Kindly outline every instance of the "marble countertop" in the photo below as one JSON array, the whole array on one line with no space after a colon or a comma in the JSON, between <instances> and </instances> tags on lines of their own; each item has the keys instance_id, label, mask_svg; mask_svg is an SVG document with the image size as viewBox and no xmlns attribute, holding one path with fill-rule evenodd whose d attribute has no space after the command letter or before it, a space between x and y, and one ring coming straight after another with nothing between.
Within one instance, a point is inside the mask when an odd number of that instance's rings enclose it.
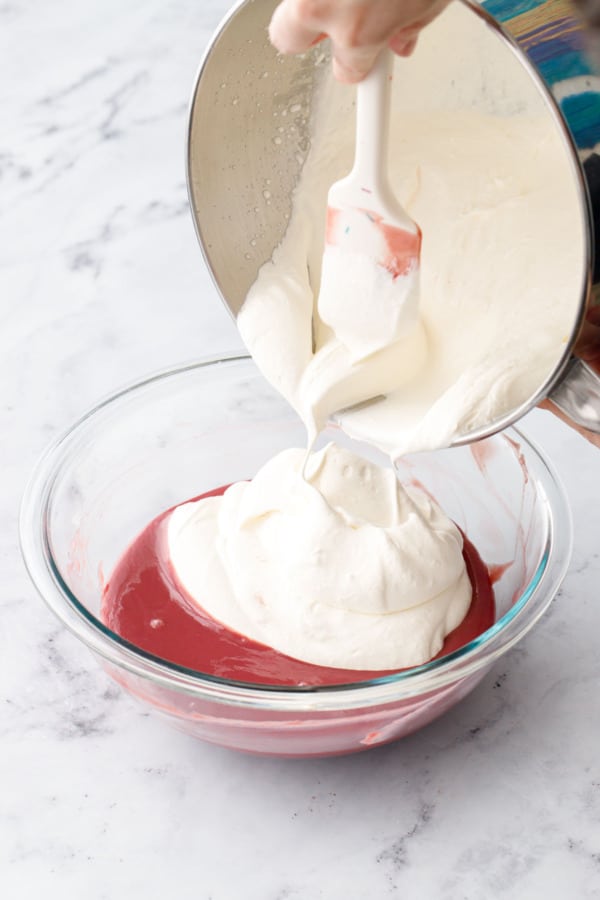
<instances>
[{"instance_id":1,"label":"marble countertop","mask_svg":"<svg viewBox=\"0 0 600 900\"><path fill-rule=\"evenodd\" d=\"M16 540L18 505L29 471L45 444L90 405L114 388L160 367L240 345L201 260L188 210L183 163L187 102L200 55L228 0L55 0L50 4L18 0L0 4L0 278L1 466L0 537L2 626L0 638L0 883L6 898L178 898L182 900L357 900L392 897L480 900L484 898L600 898L600 603L600 454L546 413L529 415L524 428L545 446L565 480L575 518L575 553L564 587L541 623L454 712L405 741L357 756L319 761L282 761L248 757L198 743L169 729L136 707L101 673L88 653L45 609L24 572Z\"/></svg>"}]
</instances>

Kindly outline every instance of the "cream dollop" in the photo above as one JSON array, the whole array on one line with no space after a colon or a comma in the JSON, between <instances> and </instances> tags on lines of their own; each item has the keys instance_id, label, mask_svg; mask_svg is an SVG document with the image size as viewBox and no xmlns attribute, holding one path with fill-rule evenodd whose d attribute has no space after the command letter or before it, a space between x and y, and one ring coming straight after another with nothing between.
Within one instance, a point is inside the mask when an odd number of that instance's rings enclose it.
<instances>
[{"instance_id":1,"label":"cream dollop","mask_svg":"<svg viewBox=\"0 0 600 900\"><path fill-rule=\"evenodd\" d=\"M167 523L168 552L177 579L192 601L225 626L290 656L317 665L351 669L378 670L409 667L427 662L441 649L445 636L463 620L471 601L471 586L463 558L461 533L430 497L420 490L399 484L392 467L381 467L331 443L309 458L304 479L302 472L307 453L297 448L284 451L265 464L252 481L233 484L223 495L185 504L172 511Z\"/></svg>"}]
</instances>

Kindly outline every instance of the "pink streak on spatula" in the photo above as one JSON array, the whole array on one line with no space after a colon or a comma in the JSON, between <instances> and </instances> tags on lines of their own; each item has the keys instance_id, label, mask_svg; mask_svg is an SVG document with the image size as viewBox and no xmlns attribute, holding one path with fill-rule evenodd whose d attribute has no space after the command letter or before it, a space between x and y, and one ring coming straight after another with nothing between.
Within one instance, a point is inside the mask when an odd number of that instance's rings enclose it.
<instances>
[{"instance_id":1,"label":"pink streak on spatula","mask_svg":"<svg viewBox=\"0 0 600 900\"><path fill-rule=\"evenodd\" d=\"M417 231L413 233L402 227L384 221L382 216L368 209L358 210L369 219L379 231L385 242L386 253L377 260L379 264L389 271L394 278L405 275L419 267L421 244L421 233L417 226ZM327 210L326 243L333 246L339 246L342 240L339 235L347 225L343 210L333 208L329 206Z\"/></svg>"}]
</instances>

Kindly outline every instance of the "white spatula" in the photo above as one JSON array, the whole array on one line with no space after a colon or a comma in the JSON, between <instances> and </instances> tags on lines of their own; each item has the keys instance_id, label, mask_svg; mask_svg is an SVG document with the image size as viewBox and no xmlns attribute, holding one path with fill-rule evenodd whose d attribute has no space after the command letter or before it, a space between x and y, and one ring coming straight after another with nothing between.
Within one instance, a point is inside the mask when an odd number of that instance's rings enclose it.
<instances>
[{"instance_id":1,"label":"white spatula","mask_svg":"<svg viewBox=\"0 0 600 900\"><path fill-rule=\"evenodd\" d=\"M418 315L418 284L421 238L420 229L395 198L388 179L388 147L393 57L391 51L385 50L380 54L373 70L357 87L356 143L354 165L349 175L331 186L328 196L326 239L318 304L319 316L347 347L353 359L363 358L393 343L414 326Z\"/></svg>"}]
</instances>

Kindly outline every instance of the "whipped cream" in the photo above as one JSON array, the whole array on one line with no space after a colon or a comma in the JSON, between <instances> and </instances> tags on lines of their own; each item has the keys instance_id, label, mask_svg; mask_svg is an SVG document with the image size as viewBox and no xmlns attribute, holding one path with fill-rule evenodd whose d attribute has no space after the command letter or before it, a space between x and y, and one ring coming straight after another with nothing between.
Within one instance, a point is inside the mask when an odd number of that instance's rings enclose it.
<instances>
[{"instance_id":1,"label":"whipped cream","mask_svg":"<svg viewBox=\"0 0 600 900\"><path fill-rule=\"evenodd\" d=\"M312 438L334 413L378 396L379 401L338 417L345 431L396 456L401 453L446 446L463 435L493 423L532 398L558 363L574 322L580 298L583 231L576 185L565 147L547 110L539 111L539 97L510 53L506 65L514 65L503 91L502 73L491 72L486 95L509 99L497 115L474 96L461 98L465 108L436 109L436 96L452 92L452 82L443 80L450 53L441 53L435 37L456 20L461 29L473 28L468 11L455 4L424 32L414 58L396 62L398 72L391 127L390 181L402 206L423 231L418 307L391 313L395 297L375 281L365 259L323 254L328 187L350 169L353 153L352 91L346 86L326 85L312 122L313 142L295 193L291 218L284 238L259 273L238 316L239 331L261 371L298 411ZM459 72L459 85L477 84L477 78ZM508 114L513 89L517 114ZM339 290L336 296L332 265L337 269Z\"/></svg>"},{"instance_id":2,"label":"whipped cream","mask_svg":"<svg viewBox=\"0 0 600 900\"><path fill-rule=\"evenodd\" d=\"M391 468L380 467L335 444L330 444L308 458L305 478L301 475L307 452L296 448L284 451L265 464L251 482L235 483L222 495L185 504L172 511L166 523L170 560L178 581L194 603L227 627L288 655L316 665L362 670L396 669L423 664L441 649L445 636L460 624L470 605L472 590L463 557L461 532L423 490L401 486Z\"/></svg>"}]
</instances>

